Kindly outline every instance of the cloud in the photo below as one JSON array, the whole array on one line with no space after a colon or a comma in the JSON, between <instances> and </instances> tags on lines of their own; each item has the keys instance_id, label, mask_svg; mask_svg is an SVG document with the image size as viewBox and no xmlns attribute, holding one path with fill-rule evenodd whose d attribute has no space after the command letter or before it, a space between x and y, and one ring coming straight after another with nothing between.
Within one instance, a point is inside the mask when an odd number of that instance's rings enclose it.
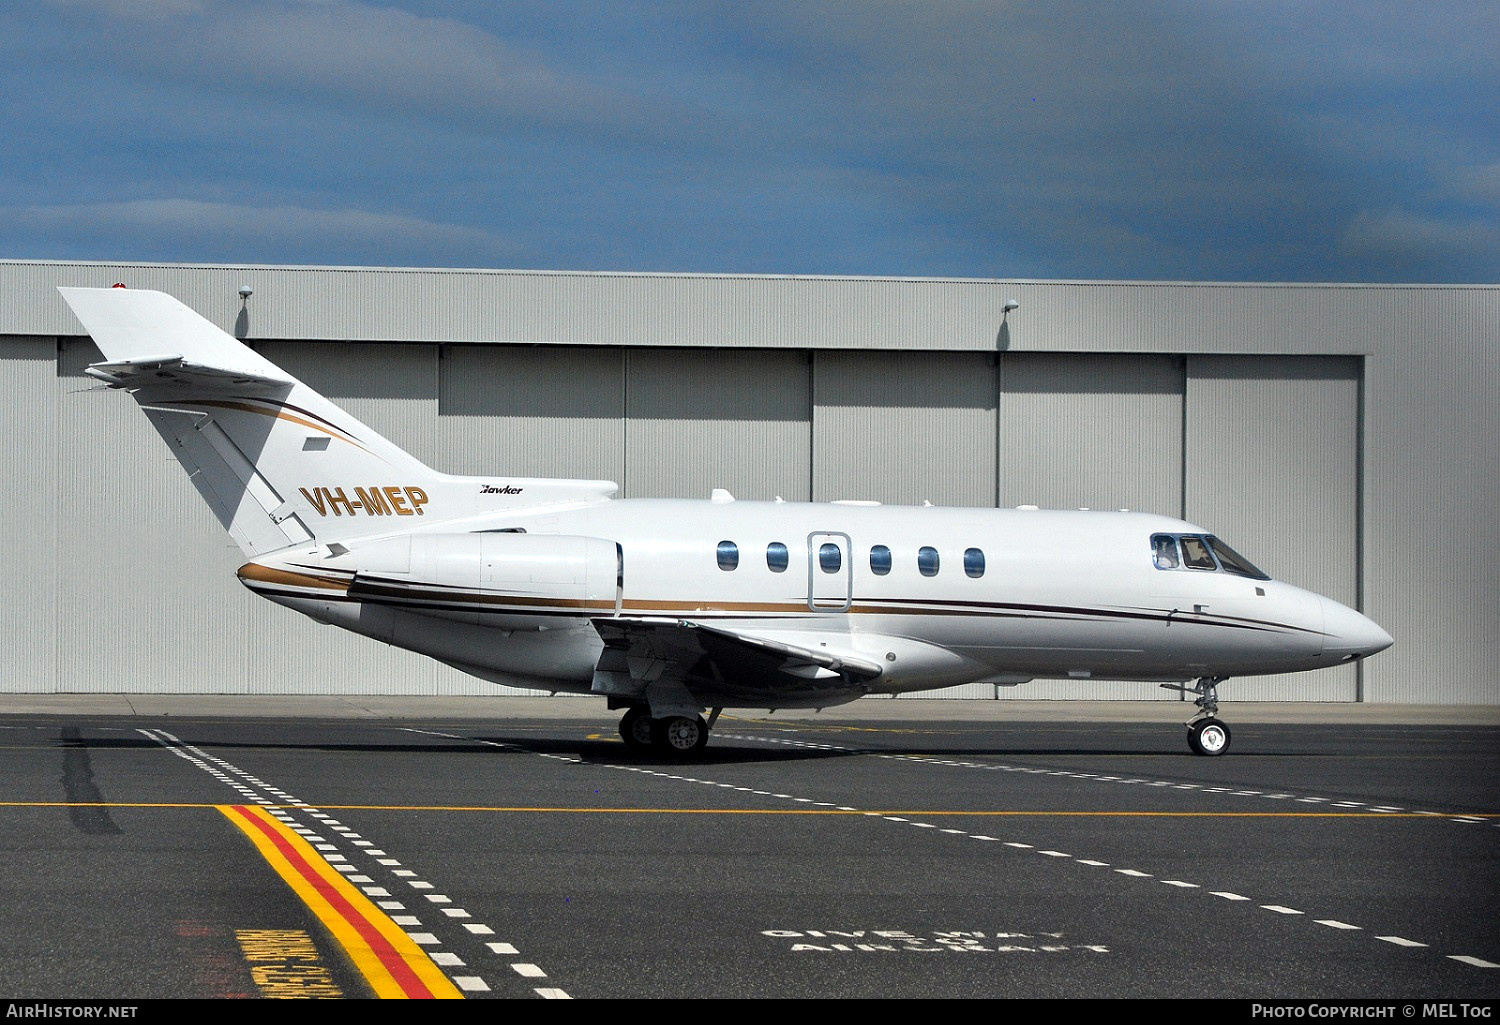
<instances>
[{"instance_id":1,"label":"cloud","mask_svg":"<svg viewBox=\"0 0 1500 1025\"><path fill-rule=\"evenodd\" d=\"M1354 216L1338 239L1338 248L1347 258L1368 268L1371 276L1379 280L1444 281L1448 283L1493 283L1500 268L1500 240L1493 222L1479 219L1454 220L1428 216L1395 207L1377 211L1363 210ZM1488 267L1488 274L1474 277L1474 270Z\"/></svg>"},{"instance_id":2,"label":"cloud","mask_svg":"<svg viewBox=\"0 0 1500 1025\"><path fill-rule=\"evenodd\" d=\"M103 17L88 22L86 48L95 59L123 68L145 81L174 81L208 89L291 97L326 105L356 105L369 114L447 120L498 118L513 124L606 127L622 123L648 124L639 105L625 90L600 84L542 53L506 40L480 26L454 18L423 15L397 7L338 0L205 0L170 4L172 18L156 7L105 0L62 0L69 5L94 6Z\"/></svg>"},{"instance_id":3,"label":"cloud","mask_svg":"<svg viewBox=\"0 0 1500 1025\"><path fill-rule=\"evenodd\" d=\"M505 259L515 248L504 239L484 229L361 210L333 210L288 206L259 207L181 199L154 199L104 203L0 208L0 244L34 252L36 256L98 259L191 253L228 262L276 262L256 254L301 252L333 254L313 261L373 265L434 263L475 266Z\"/></svg>"},{"instance_id":4,"label":"cloud","mask_svg":"<svg viewBox=\"0 0 1500 1025\"><path fill-rule=\"evenodd\" d=\"M532 266L777 272L1350 281L1394 273L1379 248L1405 238L1402 278L1428 280L1487 254L1472 241L1476 226L1500 232L1500 73L1490 41L1500 30L1500 5L1454 3L1437 16L1373 0L1353 19L1279 0L1253 5L1143 0L1139 3L862 0L628 5L580 0L460 6L431 0L183 0L139 5L113 0L62 0L35 16L28 4L0 13L0 46L12 59L0 103L10 134L0 147L0 202L23 208L77 205L81 198L215 202L223 209L381 210L428 225L474 224L497 252ZM279 260L347 261L355 233L283 237L285 251L244 225ZM438 259L463 243L437 241L374 261ZM1494 276L1492 260L1460 276Z\"/></svg>"}]
</instances>

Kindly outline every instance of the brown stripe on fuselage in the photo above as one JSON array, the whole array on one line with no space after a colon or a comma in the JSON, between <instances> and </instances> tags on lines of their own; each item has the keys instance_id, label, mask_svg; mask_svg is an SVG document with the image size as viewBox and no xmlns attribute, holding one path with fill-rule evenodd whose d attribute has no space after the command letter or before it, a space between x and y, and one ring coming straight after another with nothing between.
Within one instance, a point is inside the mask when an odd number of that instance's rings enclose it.
<instances>
[{"instance_id":1,"label":"brown stripe on fuselage","mask_svg":"<svg viewBox=\"0 0 1500 1025\"><path fill-rule=\"evenodd\" d=\"M241 581L329 590L346 591L348 586L348 580L337 577L294 572L272 568L255 562L249 562L238 569L237 575Z\"/></svg>"},{"instance_id":2,"label":"brown stripe on fuselage","mask_svg":"<svg viewBox=\"0 0 1500 1025\"><path fill-rule=\"evenodd\" d=\"M544 612L565 609L613 611L614 603L606 599L547 598L468 590L457 585L414 584L385 580L362 580L354 597L368 596L383 603L412 602L414 608L441 608L451 611L480 611L502 607L512 611ZM982 615L997 618L1042 619L1060 621L1137 620L1167 622L1180 614L1163 610L1128 610L981 602L924 602L913 599L861 599L842 612L859 615L955 616ZM830 612L810 609L806 602L716 602L708 604L666 600L625 599L621 604L622 612L717 618L751 614L766 616L822 616ZM1177 621L1205 626L1245 630L1313 632L1293 625L1225 617L1211 619L1190 615Z\"/></svg>"}]
</instances>

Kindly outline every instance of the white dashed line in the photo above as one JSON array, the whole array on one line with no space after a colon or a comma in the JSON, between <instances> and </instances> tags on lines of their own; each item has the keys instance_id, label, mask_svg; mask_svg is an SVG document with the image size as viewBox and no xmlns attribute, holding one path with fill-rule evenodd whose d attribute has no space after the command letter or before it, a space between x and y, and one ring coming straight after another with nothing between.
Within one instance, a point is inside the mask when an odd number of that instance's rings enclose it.
<instances>
[{"instance_id":1,"label":"white dashed line","mask_svg":"<svg viewBox=\"0 0 1500 1025\"><path fill-rule=\"evenodd\" d=\"M1449 959L1455 960L1464 963L1477 967L1484 968L1500 968L1500 964L1493 963L1476 957L1465 955L1448 955Z\"/></svg>"}]
</instances>

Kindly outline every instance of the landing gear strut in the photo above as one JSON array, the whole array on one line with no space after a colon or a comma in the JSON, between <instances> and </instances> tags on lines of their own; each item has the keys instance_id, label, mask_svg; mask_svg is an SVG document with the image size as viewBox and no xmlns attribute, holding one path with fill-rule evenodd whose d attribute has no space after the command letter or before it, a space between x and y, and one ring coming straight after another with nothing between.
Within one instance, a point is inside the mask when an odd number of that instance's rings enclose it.
<instances>
[{"instance_id":1,"label":"landing gear strut","mask_svg":"<svg viewBox=\"0 0 1500 1025\"><path fill-rule=\"evenodd\" d=\"M1224 682L1224 677L1205 677L1199 679L1192 688L1182 688L1186 692L1200 695L1194 703L1201 710L1188 724L1188 746L1194 754L1205 756L1219 756L1228 751L1231 739L1231 733L1227 725L1217 718L1218 709L1217 684Z\"/></svg>"}]
</instances>

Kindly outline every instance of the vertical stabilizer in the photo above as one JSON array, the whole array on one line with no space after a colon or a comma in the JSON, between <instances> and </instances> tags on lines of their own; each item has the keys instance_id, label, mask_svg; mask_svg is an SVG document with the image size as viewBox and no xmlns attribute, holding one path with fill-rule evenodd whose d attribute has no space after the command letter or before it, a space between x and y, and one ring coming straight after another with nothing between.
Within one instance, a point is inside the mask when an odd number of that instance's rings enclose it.
<instances>
[{"instance_id":1,"label":"vertical stabilizer","mask_svg":"<svg viewBox=\"0 0 1500 1025\"><path fill-rule=\"evenodd\" d=\"M122 289L60 288L62 294L106 359L88 368L89 375L132 394L185 469L197 489L246 555L255 556L314 539L324 542L380 532L384 517L426 518L434 513L433 498L454 492L454 480L436 472L166 293ZM448 503L448 516L469 513L468 503Z\"/></svg>"}]
</instances>

